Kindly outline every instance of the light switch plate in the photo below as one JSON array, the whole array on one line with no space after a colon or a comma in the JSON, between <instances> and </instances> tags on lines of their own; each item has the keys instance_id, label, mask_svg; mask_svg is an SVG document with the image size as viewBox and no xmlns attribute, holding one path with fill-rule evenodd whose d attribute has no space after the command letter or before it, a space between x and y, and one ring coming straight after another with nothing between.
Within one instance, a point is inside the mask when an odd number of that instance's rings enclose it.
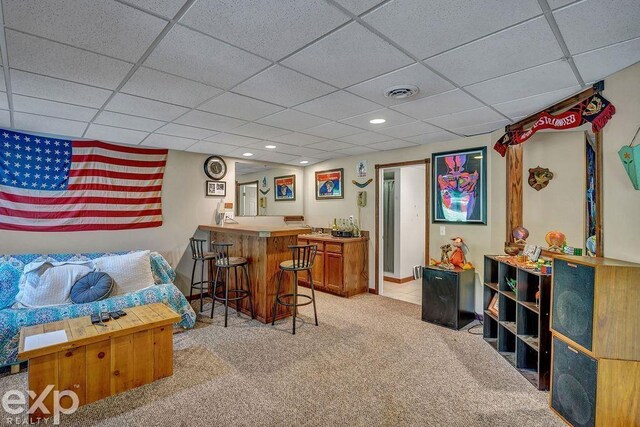
<instances>
[{"instance_id":1,"label":"light switch plate","mask_svg":"<svg viewBox=\"0 0 640 427\"><path fill-rule=\"evenodd\" d=\"M440 226L440 234L441 236L445 236L446 234L446 227L444 226Z\"/></svg>"}]
</instances>

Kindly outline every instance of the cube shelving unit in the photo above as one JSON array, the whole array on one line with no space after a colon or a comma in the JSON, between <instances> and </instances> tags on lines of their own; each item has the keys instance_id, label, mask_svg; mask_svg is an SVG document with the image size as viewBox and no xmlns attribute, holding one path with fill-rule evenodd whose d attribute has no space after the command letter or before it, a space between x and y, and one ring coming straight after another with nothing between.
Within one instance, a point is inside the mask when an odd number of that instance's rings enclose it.
<instances>
[{"instance_id":1,"label":"cube shelving unit","mask_svg":"<svg viewBox=\"0 0 640 427\"><path fill-rule=\"evenodd\" d=\"M515 266L503 261L499 256L487 255L484 258L484 273L483 288L484 318L483 337L488 343L539 390L549 390L551 336L549 325L551 275ZM494 295L498 295L498 316L487 310ZM512 291L507 283L506 278L517 280L516 292ZM536 304L536 292L539 292L539 300Z\"/></svg>"}]
</instances>

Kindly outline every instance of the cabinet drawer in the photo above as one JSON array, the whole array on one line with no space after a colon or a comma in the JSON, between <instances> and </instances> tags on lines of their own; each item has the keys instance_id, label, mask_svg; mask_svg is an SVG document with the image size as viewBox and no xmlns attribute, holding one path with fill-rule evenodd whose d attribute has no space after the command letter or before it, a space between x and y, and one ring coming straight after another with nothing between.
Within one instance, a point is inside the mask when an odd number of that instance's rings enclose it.
<instances>
[{"instance_id":1,"label":"cabinet drawer","mask_svg":"<svg viewBox=\"0 0 640 427\"><path fill-rule=\"evenodd\" d=\"M325 248L326 251L329 252L338 253L342 253L343 249L342 246L344 245L340 244L330 243L326 243Z\"/></svg>"}]
</instances>

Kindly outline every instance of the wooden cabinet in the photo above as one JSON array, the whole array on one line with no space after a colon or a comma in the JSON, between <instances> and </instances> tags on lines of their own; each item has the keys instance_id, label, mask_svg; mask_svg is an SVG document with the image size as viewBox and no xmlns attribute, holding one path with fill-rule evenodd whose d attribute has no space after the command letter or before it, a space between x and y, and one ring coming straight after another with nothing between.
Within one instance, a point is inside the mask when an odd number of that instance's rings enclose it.
<instances>
[{"instance_id":1,"label":"wooden cabinet","mask_svg":"<svg viewBox=\"0 0 640 427\"><path fill-rule=\"evenodd\" d=\"M368 291L368 237L350 238L336 238L328 236L302 235L297 239L299 244L316 244L318 249L312 272L315 289L347 297ZM309 280L306 273L300 273L298 283L309 288Z\"/></svg>"}]
</instances>

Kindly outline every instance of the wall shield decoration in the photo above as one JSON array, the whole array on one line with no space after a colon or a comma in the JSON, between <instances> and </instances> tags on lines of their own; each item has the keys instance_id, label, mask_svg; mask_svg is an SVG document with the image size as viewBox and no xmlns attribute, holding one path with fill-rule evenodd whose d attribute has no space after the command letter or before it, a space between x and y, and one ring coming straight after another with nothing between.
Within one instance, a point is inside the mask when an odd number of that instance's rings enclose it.
<instances>
[{"instance_id":1,"label":"wall shield decoration","mask_svg":"<svg viewBox=\"0 0 640 427\"><path fill-rule=\"evenodd\" d=\"M538 191L539 191L547 186L551 179L553 179L554 175L548 168L541 168L539 165L535 168L530 168L529 173L528 182L531 187Z\"/></svg>"}]
</instances>

